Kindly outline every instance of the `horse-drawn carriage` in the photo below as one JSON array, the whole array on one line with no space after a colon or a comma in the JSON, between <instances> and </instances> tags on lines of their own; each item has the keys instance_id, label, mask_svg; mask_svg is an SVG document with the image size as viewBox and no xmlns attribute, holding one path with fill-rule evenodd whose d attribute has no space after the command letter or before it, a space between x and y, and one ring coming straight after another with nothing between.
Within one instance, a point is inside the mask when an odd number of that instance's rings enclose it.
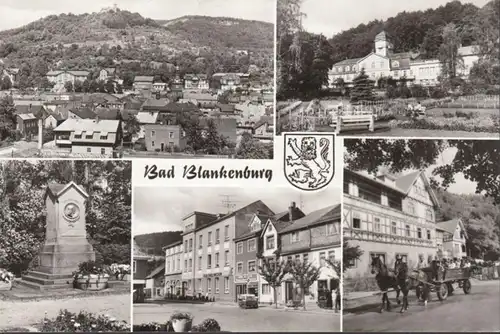
<instances>
[{"instance_id":1,"label":"horse-drawn carriage","mask_svg":"<svg viewBox=\"0 0 500 334\"><path fill-rule=\"evenodd\" d=\"M426 279L423 279L417 275L410 275L410 278L418 282L416 285L416 292L417 298L422 299L425 287L427 287L429 292L436 292L437 296L440 301L444 301L447 297L453 293L454 289L453 284L458 283L458 288L462 288L465 294L469 294L471 290L471 273L470 268L462 268L439 270L435 270L432 268L424 268L419 270L426 273Z\"/></svg>"}]
</instances>

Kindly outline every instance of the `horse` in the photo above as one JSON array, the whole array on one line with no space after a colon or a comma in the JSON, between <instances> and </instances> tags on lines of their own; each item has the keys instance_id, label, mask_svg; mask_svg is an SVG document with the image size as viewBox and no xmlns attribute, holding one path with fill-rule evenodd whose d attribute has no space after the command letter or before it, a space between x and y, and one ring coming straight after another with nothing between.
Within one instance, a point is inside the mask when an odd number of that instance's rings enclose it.
<instances>
[{"instance_id":1,"label":"horse","mask_svg":"<svg viewBox=\"0 0 500 334\"><path fill-rule=\"evenodd\" d=\"M408 310L408 294L411 286L411 282L408 273L408 266L406 262L399 261L401 262L396 262L395 267L395 271L396 281L403 295L403 300L401 309L399 313L403 313Z\"/></svg>"},{"instance_id":2,"label":"horse","mask_svg":"<svg viewBox=\"0 0 500 334\"><path fill-rule=\"evenodd\" d=\"M378 287L382 292L382 303L381 307L380 312L384 312L384 305L389 312L391 308L390 302L387 296L387 290L392 287L396 292L396 298L398 306L401 303L399 299L400 289L395 275L389 271L386 265L377 257L373 257L371 265L371 273L376 274L375 278L377 282Z\"/></svg>"}]
</instances>

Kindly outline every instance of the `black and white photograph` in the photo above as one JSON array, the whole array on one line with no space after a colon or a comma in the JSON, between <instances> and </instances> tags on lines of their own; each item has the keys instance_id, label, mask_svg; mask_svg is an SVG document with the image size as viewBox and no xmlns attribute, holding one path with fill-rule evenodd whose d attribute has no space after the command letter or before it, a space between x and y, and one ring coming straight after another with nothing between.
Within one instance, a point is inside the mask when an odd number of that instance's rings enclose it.
<instances>
[{"instance_id":1,"label":"black and white photograph","mask_svg":"<svg viewBox=\"0 0 500 334\"><path fill-rule=\"evenodd\" d=\"M67 161L17 160L13 161L0 161L0 332L101 332L118 331L131 331L131 161Z\"/></svg>"},{"instance_id":2,"label":"black and white photograph","mask_svg":"<svg viewBox=\"0 0 500 334\"><path fill-rule=\"evenodd\" d=\"M500 309L500 287L498 279L500 272L500 176L498 170L500 162L498 141L436 140L410 140L346 139L343 200L343 246L345 271L343 278L344 305L343 312L343 331L431 332L498 331L500 324L498 313Z\"/></svg>"},{"instance_id":3,"label":"black and white photograph","mask_svg":"<svg viewBox=\"0 0 500 334\"><path fill-rule=\"evenodd\" d=\"M358 0L354 1L290 0L277 0L277 80L276 134L295 131L330 132L347 135L398 137L499 138L500 126L500 66L498 58L500 51L498 21L500 6L498 0L466 0L462 1L420 0L411 2Z\"/></svg>"},{"instance_id":4,"label":"black and white photograph","mask_svg":"<svg viewBox=\"0 0 500 334\"><path fill-rule=\"evenodd\" d=\"M157 330L183 332L255 331L340 332L340 317L341 237L340 222L341 218L340 189L332 186L321 192L304 193L288 188L256 188L233 190L236 188L172 188L134 187L133 312L133 331L146 331Z\"/></svg>"},{"instance_id":5,"label":"black and white photograph","mask_svg":"<svg viewBox=\"0 0 500 334\"><path fill-rule=\"evenodd\" d=\"M251 2L242 0L151 0L147 1L123 0L115 3L100 0L78 1L74 0L45 2L25 0L17 2L3 1L0 5L0 158L144 158L167 159L217 158L234 159L272 159L274 130L274 28L276 5L275 0L256 0Z\"/></svg>"}]
</instances>

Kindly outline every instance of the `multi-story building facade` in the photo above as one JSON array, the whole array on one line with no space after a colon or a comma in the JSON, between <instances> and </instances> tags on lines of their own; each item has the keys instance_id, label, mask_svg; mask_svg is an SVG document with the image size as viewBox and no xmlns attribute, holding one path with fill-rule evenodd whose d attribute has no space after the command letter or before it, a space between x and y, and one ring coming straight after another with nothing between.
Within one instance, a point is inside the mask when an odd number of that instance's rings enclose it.
<instances>
[{"instance_id":1,"label":"multi-story building facade","mask_svg":"<svg viewBox=\"0 0 500 334\"><path fill-rule=\"evenodd\" d=\"M467 255L466 241L468 237L465 227L461 219L455 219L437 223L436 231L440 233L442 239L436 245L440 256L451 258L461 258Z\"/></svg>"},{"instance_id":2,"label":"multi-story building facade","mask_svg":"<svg viewBox=\"0 0 500 334\"><path fill-rule=\"evenodd\" d=\"M351 85L353 81L360 73L362 69L376 84L378 79L385 77L391 77L397 80L404 78L416 84L427 85L435 85L441 72L441 65L439 60L435 59L424 59L418 54L414 54L409 52L395 53L393 51L394 47L390 37L386 32L382 31L375 37L374 42L375 51L361 58L349 59L343 60L333 65L329 73L329 86L333 87L341 80L344 84ZM474 45L458 48L458 54L460 58L456 73L465 78L467 78L474 63L478 62L479 56L479 48Z\"/></svg>"},{"instance_id":3,"label":"multi-story building facade","mask_svg":"<svg viewBox=\"0 0 500 334\"><path fill-rule=\"evenodd\" d=\"M208 80L207 75L203 74L185 74L184 77L184 88L187 89L195 89L200 90L209 89L209 84Z\"/></svg>"},{"instance_id":4,"label":"multi-story building facade","mask_svg":"<svg viewBox=\"0 0 500 334\"><path fill-rule=\"evenodd\" d=\"M248 215L260 211L270 215L274 213L261 201L257 201L226 215L195 212L183 218L184 231L183 235L184 251L184 265L182 277L187 293L191 295L201 295L213 297L217 300L235 301L235 290L233 285L234 277L234 259L235 245L233 241L237 235L243 234L248 224Z\"/></svg>"},{"instance_id":5,"label":"multi-story building facade","mask_svg":"<svg viewBox=\"0 0 500 334\"><path fill-rule=\"evenodd\" d=\"M147 150L152 152L157 151L163 152L165 151L169 152L175 148L182 150L186 147L187 142L185 134L180 125L145 124L144 126L145 140Z\"/></svg>"},{"instance_id":6,"label":"multi-story building facade","mask_svg":"<svg viewBox=\"0 0 500 334\"><path fill-rule=\"evenodd\" d=\"M327 259L331 260L331 263L341 259L340 225L341 215L340 204L331 206L317 210L295 221L290 225L279 232L282 259L290 262L294 261L308 263L310 262L320 270L320 275L317 281L305 292L307 297L305 302L317 302L319 296L324 296L331 299L331 291L335 288L339 278L333 267ZM293 280L290 274L285 277L285 283L282 288L282 298L281 302L285 303L296 298L295 296L299 293L299 288Z\"/></svg>"},{"instance_id":7,"label":"multi-story building facade","mask_svg":"<svg viewBox=\"0 0 500 334\"><path fill-rule=\"evenodd\" d=\"M46 75L49 82L54 83L53 91L59 91L64 88L64 87L67 82L71 82L74 86L76 80L77 81L83 82L87 79L89 75L89 71L74 71L58 70L53 71L49 71Z\"/></svg>"},{"instance_id":8,"label":"multi-story building facade","mask_svg":"<svg viewBox=\"0 0 500 334\"><path fill-rule=\"evenodd\" d=\"M416 267L420 254L428 261L436 256L436 231L435 210L438 206L438 201L430 186L427 178L423 172L419 171L398 177L385 174L373 177L363 172L356 172L344 169L343 226L344 240L349 242L350 246L359 246L364 252L360 258L352 264L352 268L347 270L344 277L348 279L369 276L371 261L372 257L379 257L387 266L393 266L396 256L400 255L411 267Z\"/></svg>"},{"instance_id":9,"label":"multi-story building facade","mask_svg":"<svg viewBox=\"0 0 500 334\"><path fill-rule=\"evenodd\" d=\"M186 291L183 291L182 280L183 250L184 252L183 244L183 240L178 241L173 243L162 248L165 253L165 260L164 295L176 296L179 295L184 296Z\"/></svg>"}]
</instances>

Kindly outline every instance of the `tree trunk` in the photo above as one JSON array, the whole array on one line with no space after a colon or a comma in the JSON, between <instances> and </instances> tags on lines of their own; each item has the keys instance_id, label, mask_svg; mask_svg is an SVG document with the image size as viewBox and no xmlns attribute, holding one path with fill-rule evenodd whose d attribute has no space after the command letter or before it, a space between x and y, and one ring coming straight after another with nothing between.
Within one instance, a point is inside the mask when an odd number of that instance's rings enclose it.
<instances>
[{"instance_id":1,"label":"tree trunk","mask_svg":"<svg viewBox=\"0 0 500 334\"><path fill-rule=\"evenodd\" d=\"M277 307L277 295L276 286L273 286L273 295L275 306L276 309Z\"/></svg>"},{"instance_id":2,"label":"tree trunk","mask_svg":"<svg viewBox=\"0 0 500 334\"><path fill-rule=\"evenodd\" d=\"M303 306L303 310L306 310L305 295L305 290L304 288L300 288L302 289L302 296Z\"/></svg>"}]
</instances>

